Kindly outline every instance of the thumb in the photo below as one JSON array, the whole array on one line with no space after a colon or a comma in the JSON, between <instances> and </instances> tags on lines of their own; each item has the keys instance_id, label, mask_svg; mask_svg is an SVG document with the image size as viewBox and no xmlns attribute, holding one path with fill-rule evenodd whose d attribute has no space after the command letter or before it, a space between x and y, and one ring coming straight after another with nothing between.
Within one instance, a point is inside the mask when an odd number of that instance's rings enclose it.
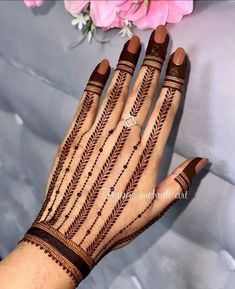
<instances>
[{"instance_id":1,"label":"thumb","mask_svg":"<svg viewBox=\"0 0 235 289\"><path fill-rule=\"evenodd\" d=\"M185 194L189 189L192 182L195 177L202 169L208 162L208 158L195 157L185 161L178 166L173 172L162 181L156 189L156 197L157 201L155 203L156 208L155 209L156 215L159 217L163 215L169 207L171 207L175 202L181 198L182 194Z\"/></svg>"},{"instance_id":2,"label":"thumb","mask_svg":"<svg viewBox=\"0 0 235 289\"><path fill-rule=\"evenodd\" d=\"M153 200L153 208L150 220L143 226L138 230L129 235L126 236L112 245L109 249L109 251L123 247L129 243L149 227L159 219L168 209L170 207L178 200L180 195L188 190L191 184L193 179L202 169L208 162L208 159L206 158L195 157L187 160L177 167L172 173L162 181L155 191L155 197Z\"/></svg>"}]
</instances>

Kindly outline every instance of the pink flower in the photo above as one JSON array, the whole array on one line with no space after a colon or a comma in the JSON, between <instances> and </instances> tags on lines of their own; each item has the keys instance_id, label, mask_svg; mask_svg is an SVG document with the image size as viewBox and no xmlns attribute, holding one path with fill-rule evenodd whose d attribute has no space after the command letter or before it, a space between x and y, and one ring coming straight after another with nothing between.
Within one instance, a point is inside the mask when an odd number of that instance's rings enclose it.
<instances>
[{"instance_id":1,"label":"pink flower","mask_svg":"<svg viewBox=\"0 0 235 289\"><path fill-rule=\"evenodd\" d=\"M190 14L193 9L193 0L185 0L181 1L177 0L162 1L156 0L149 0L149 4L146 12L143 0L137 8L133 4L132 8L127 11L124 11L119 15L123 18L130 20L137 28L141 29L154 28L161 24L165 24L166 22L171 23L176 23L180 21L184 15Z\"/></svg>"},{"instance_id":2,"label":"pink flower","mask_svg":"<svg viewBox=\"0 0 235 289\"><path fill-rule=\"evenodd\" d=\"M165 24L166 22L173 23L179 22L183 16L191 13L193 9L193 0L182 0L184 1L176 0L148 0L148 7L147 11L144 4L144 0L139 0L139 2L131 0L98 0L100 1L93 0L89 1L89 0L78 1L74 0L64 0L66 10L74 16L77 16L90 2L90 15L95 25L107 29L115 27L123 27L125 20L130 20L138 29L154 28L160 24Z\"/></svg>"},{"instance_id":3,"label":"pink flower","mask_svg":"<svg viewBox=\"0 0 235 289\"><path fill-rule=\"evenodd\" d=\"M86 0L81 1L73 0L64 0L65 5L65 9L74 16L76 16L81 13L84 8L90 3L90 16L95 25L99 27L107 28L118 27L122 27L124 23L124 20L119 17L118 12L119 14L121 4L125 2L130 2L130 5L132 1L122 0L102 0L96 1L90 0L92 1Z\"/></svg>"},{"instance_id":4,"label":"pink flower","mask_svg":"<svg viewBox=\"0 0 235 289\"><path fill-rule=\"evenodd\" d=\"M38 7L42 5L43 4L45 0L24 0L24 4L25 3L27 7L32 7L35 8L33 7Z\"/></svg>"}]
</instances>

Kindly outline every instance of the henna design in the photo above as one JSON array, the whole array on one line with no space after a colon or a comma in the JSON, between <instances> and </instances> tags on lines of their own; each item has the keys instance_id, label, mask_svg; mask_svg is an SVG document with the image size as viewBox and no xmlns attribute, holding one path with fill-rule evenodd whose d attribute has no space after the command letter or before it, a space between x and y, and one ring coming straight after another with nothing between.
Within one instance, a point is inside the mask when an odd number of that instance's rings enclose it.
<instances>
[{"instance_id":1,"label":"henna design","mask_svg":"<svg viewBox=\"0 0 235 289\"><path fill-rule=\"evenodd\" d=\"M97 257L98 259L101 254L102 256L102 254L108 247L119 234L121 234L132 225L145 214L148 210L149 209L150 209L153 204L154 200L155 202L155 196L152 201L151 199L151 202L146 206L144 210L137 215L134 219L116 233L103 247L97 255L96 259Z\"/></svg>"},{"instance_id":2,"label":"henna design","mask_svg":"<svg viewBox=\"0 0 235 289\"><path fill-rule=\"evenodd\" d=\"M132 175L128 183L127 184L123 194L126 195L127 192L133 192L137 186L141 176L146 167L148 163L159 136L164 122L166 120L167 114L171 106L172 101L175 94L175 90L170 88L166 92L165 98L160 109L159 114L156 120L147 142L146 146L141 155L138 163L135 170ZM127 204L130 198L121 198L117 203L113 209L111 213L98 233L96 237L92 243L88 246L86 251L91 256L97 248L101 242L106 236L116 221Z\"/></svg>"},{"instance_id":3,"label":"henna design","mask_svg":"<svg viewBox=\"0 0 235 289\"><path fill-rule=\"evenodd\" d=\"M91 257L87 255L85 251L74 242L72 240L66 239L63 233L52 227L46 223L42 222L38 223L34 222L32 226L32 227L36 227L41 229L47 232L59 240L63 243L73 251L84 259L91 269L94 267L94 261Z\"/></svg>"},{"instance_id":4,"label":"henna design","mask_svg":"<svg viewBox=\"0 0 235 289\"><path fill-rule=\"evenodd\" d=\"M183 88L184 83L184 79L180 79L173 76L167 75L165 78L163 85L163 87L172 88L179 90L181 93Z\"/></svg>"},{"instance_id":5,"label":"henna design","mask_svg":"<svg viewBox=\"0 0 235 289\"><path fill-rule=\"evenodd\" d=\"M185 57L183 63L180 65L178 65L173 62L174 54L175 53L173 53L170 58L169 61L166 73L167 76L172 76L178 79L184 80L187 70L187 64L188 62L187 57Z\"/></svg>"},{"instance_id":6,"label":"henna design","mask_svg":"<svg viewBox=\"0 0 235 289\"><path fill-rule=\"evenodd\" d=\"M86 133L83 133L78 142L74 148L74 150L72 156L68 165L66 169L65 170L64 174L57 189L55 193L57 193L56 194L52 203L45 218L44 219L45 222L50 213L51 212L54 205L60 192L60 189L62 185L67 173L69 172L71 164L73 160L78 149L82 139L85 134ZM55 212L51 219L48 223L53 224L54 220L56 217L56 212Z\"/></svg>"},{"instance_id":7,"label":"henna design","mask_svg":"<svg viewBox=\"0 0 235 289\"><path fill-rule=\"evenodd\" d=\"M143 77L143 80L137 94L137 96L134 103L132 108L129 114L135 117L136 117L142 106L148 94L153 78L155 72L155 68L149 67L147 67L147 69Z\"/></svg>"},{"instance_id":8,"label":"henna design","mask_svg":"<svg viewBox=\"0 0 235 289\"><path fill-rule=\"evenodd\" d=\"M169 41L169 36L167 35L165 39L164 43L159 43L155 42L154 38L155 32L153 31L151 35L149 40L148 45L146 52L145 58L143 62L142 66L150 66L156 69L160 72L162 67L165 56L167 52L167 49Z\"/></svg>"},{"instance_id":9,"label":"henna design","mask_svg":"<svg viewBox=\"0 0 235 289\"><path fill-rule=\"evenodd\" d=\"M110 134L113 131L109 131L111 132L109 133L104 141L94 162L90 172L89 172L85 181L81 189L77 194L76 198L72 206L69 211L66 215L63 221L58 227L57 229L60 229L63 225L65 222L69 217L72 211L76 205L79 198L83 192L87 183L88 183L89 179L92 175L94 168L99 158L99 157L103 150L103 148L105 145L108 139ZM54 214L54 220L57 220L58 218L57 214L58 214L59 211L60 213L61 207L62 206L58 206ZM48 222L51 224L52 220ZM67 192L66 190L65 194ZM68 196L66 197L71 197L69 196Z\"/></svg>"},{"instance_id":10,"label":"henna design","mask_svg":"<svg viewBox=\"0 0 235 289\"><path fill-rule=\"evenodd\" d=\"M158 215L150 221L144 226L135 232L119 240L115 243L106 251L104 253L100 258L102 258L111 251L123 244L131 242L133 240L143 232L147 229L164 215L179 199L175 199ZM95 260L96 263L99 260Z\"/></svg>"},{"instance_id":11,"label":"henna design","mask_svg":"<svg viewBox=\"0 0 235 289\"><path fill-rule=\"evenodd\" d=\"M183 62L181 65L177 65L173 62L174 54L173 52L169 61L166 74L166 77L164 81L163 87L172 88L179 90L181 93L182 91L182 90L186 73L187 69L187 61L188 63L187 57L185 57Z\"/></svg>"},{"instance_id":12,"label":"henna design","mask_svg":"<svg viewBox=\"0 0 235 289\"><path fill-rule=\"evenodd\" d=\"M38 247L42 250L65 271L71 277L75 284L77 286L82 279L83 279L81 274L78 270L74 270L74 269L73 265L68 262L68 260L58 253L49 245L45 242L38 238L34 236L28 235L26 235L23 240L20 241L20 243L24 242L29 243Z\"/></svg>"},{"instance_id":13,"label":"henna design","mask_svg":"<svg viewBox=\"0 0 235 289\"><path fill-rule=\"evenodd\" d=\"M73 193L76 188L80 178L86 166L98 140L101 135L110 116L116 104L121 93L127 76L126 72L120 71L117 77L117 80L112 91L102 114L94 131L90 137L87 143L78 165L77 165L74 173L71 180L66 189L66 192L59 204L60 208L57 212L57 218L59 218L67 205ZM53 220L52 224L56 223Z\"/></svg>"},{"instance_id":14,"label":"henna design","mask_svg":"<svg viewBox=\"0 0 235 289\"><path fill-rule=\"evenodd\" d=\"M61 154L55 170L53 174L47 194L43 205L40 211L36 220L39 221L43 215L44 211L51 199L52 194L59 176L59 175L63 168L63 166L66 160L71 148L72 144L76 138L78 133L82 126L93 103L94 99L94 93L92 92L87 91L86 95L83 102L80 113L76 119L75 123L71 132L67 138L64 146L63 146Z\"/></svg>"},{"instance_id":15,"label":"henna design","mask_svg":"<svg viewBox=\"0 0 235 289\"><path fill-rule=\"evenodd\" d=\"M128 48L130 41L129 39L125 44L119 58L117 66L115 70L122 70L132 75L133 75L134 70L138 60L139 55L141 50L141 46L140 45L135 53L131 53L128 49Z\"/></svg>"},{"instance_id":16,"label":"henna design","mask_svg":"<svg viewBox=\"0 0 235 289\"><path fill-rule=\"evenodd\" d=\"M56 262L60 264L72 275L78 276L80 280L88 275L94 266L94 260L89 257L83 250L72 241L65 238L64 235L48 225L44 223L34 223L31 228L27 231L25 236L22 241L28 241L39 246L49 253L48 255L53 258Z\"/></svg>"},{"instance_id":17,"label":"henna design","mask_svg":"<svg viewBox=\"0 0 235 289\"><path fill-rule=\"evenodd\" d=\"M146 55L146 56L143 62L142 67L144 66L151 67L154 69L158 70L160 73L162 68L163 62L163 60L159 57L154 56L150 55Z\"/></svg>"},{"instance_id":18,"label":"henna design","mask_svg":"<svg viewBox=\"0 0 235 289\"><path fill-rule=\"evenodd\" d=\"M148 44L148 46L146 50L146 56L152 56L160 58L163 62L164 61L166 53L167 53L167 49L169 41L169 35L167 34L165 39L163 43L159 43L155 42L154 38L155 36L155 32L154 30L151 34Z\"/></svg>"},{"instance_id":19,"label":"henna design","mask_svg":"<svg viewBox=\"0 0 235 289\"><path fill-rule=\"evenodd\" d=\"M190 181L186 174L183 172L179 174L175 179L175 181L179 184L185 194L186 190L187 192L190 186Z\"/></svg>"},{"instance_id":20,"label":"henna design","mask_svg":"<svg viewBox=\"0 0 235 289\"><path fill-rule=\"evenodd\" d=\"M138 91L136 100L131 110L131 114L132 112L136 116L140 109L143 104L145 99L148 94L148 91L150 87L153 77L155 71L156 70L151 67L149 67L146 71L144 76L143 81ZM71 238L75 235L77 231L80 227L84 221L85 219L82 218L83 213L82 212L84 211L80 211L80 213L76 216L75 220L79 219L79 222L74 220L67 231L68 234L67 237ZM73 233L73 230L71 228L74 226L78 226L77 227ZM85 201L84 210L88 206ZM86 218L89 212L88 210L84 216ZM70 233L68 233L68 231L72 232ZM129 132L131 131L129 130L128 130ZM77 225L74 224L78 223L77 224ZM121 133L119 136L120 137Z\"/></svg>"},{"instance_id":21,"label":"henna design","mask_svg":"<svg viewBox=\"0 0 235 289\"><path fill-rule=\"evenodd\" d=\"M115 70L123 70L132 75L133 75L135 67L135 64L132 64L131 62L123 60L119 60L119 61Z\"/></svg>"},{"instance_id":22,"label":"henna design","mask_svg":"<svg viewBox=\"0 0 235 289\"><path fill-rule=\"evenodd\" d=\"M181 187L183 191L183 195L188 190L190 185L191 185L192 181L196 174L196 170L195 169L196 165L200 162L202 158L198 157L192 160L185 168L174 180L178 182ZM106 254L112 250L126 243L128 243L134 239L140 234L148 228L165 214L169 208L173 206L179 199L180 198L176 198L157 216L154 218L146 225L142 228L135 232L125 237L113 244L111 248L109 248L108 252L104 253ZM103 248L103 253L105 248L112 242L110 240ZM98 259L102 252L101 250L100 252L97 256L97 260ZM187 189L185 189L185 184L187 187ZM177 178L180 176L180 179ZM183 180L183 184L182 186L182 182ZM114 239L113 237L112 240Z\"/></svg>"},{"instance_id":23,"label":"henna design","mask_svg":"<svg viewBox=\"0 0 235 289\"><path fill-rule=\"evenodd\" d=\"M136 100L132 108L131 113L136 116L144 102L148 94L148 91L151 85L152 80L154 75L155 69L151 67L148 67L144 75L143 81L138 91ZM54 225L62 213L69 201L75 189L70 188L70 184L69 184L66 190L65 194L62 199L56 210L55 214L49 222L52 225ZM61 227L69 217L77 202L79 197L81 196L81 192L78 192L75 201L72 206L68 214L67 213L63 222L62 222L58 228L59 230ZM83 162L83 167L81 167L80 172L76 178L76 179L80 178L81 175L85 167ZM95 140L90 141L94 147L95 145ZM81 160L76 169L78 168L82 160L83 156L82 155ZM82 192L84 188L87 182L83 185ZM87 157L87 163L89 159ZM53 208L49 208L50 211ZM86 148L84 152L85 154L86 150ZM98 135L98 131L97 129L97 133ZM96 143L98 139L99 138L97 138Z\"/></svg>"},{"instance_id":24,"label":"henna design","mask_svg":"<svg viewBox=\"0 0 235 289\"><path fill-rule=\"evenodd\" d=\"M124 165L122 170L115 181L115 182L110 188L110 193L112 193L114 191L117 184L124 172L127 168L131 160L134 153L138 147L139 142L138 141L137 145L133 146L132 152L131 153L128 159ZM98 219L101 215L106 204L108 200L108 198L107 196L104 202L101 207L97 213L97 215L95 219L92 224L88 230L89 233L86 233L81 241L80 240L79 246L81 246L84 241L89 234L96 223Z\"/></svg>"},{"instance_id":25,"label":"henna design","mask_svg":"<svg viewBox=\"0 0 235 289\"><path fill-rule=\"evenodd\" d=\"M196 174L196 172L195 168L198 163L203 159L199 157L193 158L190 162L178 176L176 176L174 180L180 185L184 193L188 190L192 182L192 181Z\"/></svg>"},{"instance_id":26,"label":"henna design","mask_svg":"<svg viewBox=\"0 0 235 289\"><path fill-rule=\"evenodd\" d=\"M131 129L124 126L113 148L105 162L99 174L87 196L85 201L80 211L71 224L65 233L66 238L72 239L81 226L84 222L88 215L98 195L99 190L100 190L110 174L113 168L121 150L123 147Z\"/></svg>"}]
</instances>

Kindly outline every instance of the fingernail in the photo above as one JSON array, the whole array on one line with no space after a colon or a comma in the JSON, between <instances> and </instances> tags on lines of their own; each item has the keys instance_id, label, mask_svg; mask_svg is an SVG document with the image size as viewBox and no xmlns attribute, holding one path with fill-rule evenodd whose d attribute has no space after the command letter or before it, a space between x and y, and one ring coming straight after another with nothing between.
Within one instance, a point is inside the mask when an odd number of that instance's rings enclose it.
<instances>
[{"instance_id":1,"label":"fingernail","mask_svg":"<svg viewBox=\"0 0 235 289\"><path fill-rule=\"evenodd\" d=\"M186 75L188 63L187 56L184 49L182 48L177 48L176 50L171 56L168 63L165 80L163 86L164 87L170 87L178 90L182 92L184 81Z\"/></svg>"},{"instance_id":2,"label":"fingernail","mask_svg":"<svg viewBox=\"0 0 235 289\"><path fill-rule=\"evenodd\" d=\"M195 175L199 173L202 169L208 162L208 159L206 158L196 157L192 159L182 172L178 174L175 178L175 180L181 187L183 191L184 192L188 191Z\"/></svg>"},{"instance_id":3,"label":"fingernail","mask_svg":"<svg viewBox=\"0 0 235 289\"><path fill-rule=\"evenodd\" d=\"M206 165L209 161L209 159L207 158L201 158L201 159L197 164L195 167L196 173L198 174Z\"/></svg>"},{"instance_id":4,"label":"fingernail","mask_svg":"<svg viewBox=\"0 0 235 289\"><path fill-rule=\"evenodd\" d=\"M138 36L134 35L130 40L128 45L127 50L131 53L135 54L138 50L140 45L140 38Z\"/></svg>"},{"instance_id":5,"label":"fingernail","mask_svg":"<svg viewBox=\"0 0 235 289\"><path fill-rule=\"evenodd\" d=\"M102 75L106 73L109 68L109 61L107 59L103 59L105 60L101 60L103 61L99 64L97 72L100 74L102 74Z\"/></svg>"},{"instance_id":6,"label":"fingernail","mask_svg":"<svg viewBox=\"0 0 235 289\"><path fill-rule=\"evenodd\" d=\"M109 77L110 69L109 61L107 59L103 59L96 67L92 73L86 86L85 91L90 91L94 92L98 94L101 94L104 86L105 85L108 78Z\"/></svg>"},{"instance_id":7,"label":"fingernail","mask_svg":"<svg viewBox=\"0 0 235 289\"><path fill-rule=\"evenodd\" d=\"M141 49L140 38L137 36L133 36L131 39L126 42L124 46L120 55L116 69L117 70L122 70L127 72L131 74L132 75L133 73L138 60Z\"/></svg>"},{"instance_id":8,"label":"fingernail","mask_svg":"<svg viewBox=\"0 0 235 289\"><path fill-rule=\"evenodd\" d=\"M160 25L155 29L154 34L154 41L159 44L163 44L165 41L167 35L167 31L164 25Z\"/></svg>"},{"instance_id":9,"label":"fingernail","mask_svg":"<svg viewBox=\"0 0 235 289\"><path fill-rule=\"evenodd\" d=\"M183 171L187 176L190 180L191 183L196 174L200 172L204 166L208 163L208 159L207 158L195 157L195 158L191 160L191 162L187 165Z\"/></svg>"},{"instance_id":10,"label":"fingernail","mask_svg":"<svg viewBox=\"0 0 235 289\"><path fill-rule=\"evenodd\" d=\"M173 63L177 65L182 65L184 61L185 57L185 51L184 49L180 47L181 48L177 48L173 55Z\"/></svg>"},{"instance_id":11,"label":"fingernail","mask_svg":"<svg viewBox=\"0 0 235 289\"><path fill-rule=\"evenodd\" d=\"M161 70L162 65L166 55L169 41L169 37L166 29L164 25L159 25L151 34L146 51L145 59L143 65L150 65L154 67L157 66L156 63L157 61L160 65L160 66L155 68L157 68Z\"/></svg>"}]
</instances>

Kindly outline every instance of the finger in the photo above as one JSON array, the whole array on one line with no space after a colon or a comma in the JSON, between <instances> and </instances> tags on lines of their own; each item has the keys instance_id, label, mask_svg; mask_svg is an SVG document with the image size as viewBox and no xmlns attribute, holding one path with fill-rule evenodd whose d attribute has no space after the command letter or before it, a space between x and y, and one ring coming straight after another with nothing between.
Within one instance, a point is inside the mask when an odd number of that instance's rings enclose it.
<instances>
[{"instance_id":1,"label":"finger","mask_svg":"<svg viewBox=\"0 0 235 289\"><path fill-rule=\"evenodd\" d=\"M154 208L155 216L158 217L162 216L170 206L171 206L185 194L189 189L195 176L203 169L208 162L208 159L206 158L195 157L187 160L180 165L166 178L160 183L156 190L156 198Z\"/></svg>"},{"instance_id":2,"label":"finger","mask_svg":"<svg viewBox=\"0 0 235 289\"><path fill-rule=\"evenodd\" d=\"M165 57L167 50L169 39L166 28L162 24L153 31L149 40L148 46L146 52L145 58L132 91L130 95L127 100L122 116L122 120L127 126L130 125L137 124L138 127L141 128L145 120L151 106L152 101L154 96L156 92L157 85L160 75L161 70Z\"/></svg>"},{"instance_id":3,"label":"finger","mask_svg":"<svg viewBox=\"0 0 235 289\"><path fill-rule=\"evenodd\" d=\"M72 121L72 124L66 136L71 138L71 132L74 139L80 134L81 135L89 130L93 123L96 116L97 111L99 103L100 96L107 81L110 72L110 68L108 60L104 59L99 63L93 71L85 88L79 104L76 111ZM67 138L64 139L67 141Z\"/></svg>"},{"instance_id":4,"label":"finger","mask_svg":"<svg viewBox=\"0 0 235 289\"><path fill-rule=\"evenodd\" d=\"M99 129L101 135L103 131L106 135L108 131L113 130L116 126L120 118L121 113L125 102L131 80L140 52L141 48L140 41L139 37L134 36L126 42L121 53L117 66L114 73L109 87L103 101L99 111L96 119L91 130L92 131Z\"/></svg>"},{"instance_id":5,"label":"finger","mask_svg":"<svg viewBox=\"0 0 235 289\"><path fill-rule=\"evenodd\" d=\"M98 64L92 73L90 77L84 92L81 103L78 108L77 113L78 114L84 114L83 119L84 117L83 123L81 119L75 121L79 121L80 125L82 124L84 131L88 131L92 125L96 116L97 110L98 110L99 100L110 73L110 68L109 63L107 59L104 59ZM87 112L85 116L85 114L86 110Z\"/></svg>"},{"instance_id":6,"label":"finger","mask_svg":"<svg viewBox=\"0 0 235 289\"><path fill-rule=\"evenodd\" d=\"M126 233L120 238L109 248L108 252L122 247L128 244L158 220L162 216L166 213L166 212L176 201L180 199L182 193L185 193L189 188L192 182L195 177L205 166L208 162L207 158L196 157L185 161L174 170L171 175L164 179L156 189L154 198L150 201L148 205L140 212L139 212L135 227L140 228L137 230L134 229L126 234ZM146 221L146 214L148 214L147 221L143 227L143 217ZM185 179L187 179L187 186L185 186Z\"/></svg>"},{"instance_id":7,"label":"finger","mask_svg":"<svg viewBox=\"0 0 235 289\"><path fill-rule=\"evenodd\" d=\"M143 150L151 151L151 156L153 156L150 160L150 165L152 165L152 170L155 171L157 166L158 166L169 134L172 127L173 123L179 104L183 85L187 67L187 58L183 49L184 48L178 48L171 56L169 61L166 75L163 87L158 100L149 119L146 127L144 131L141 143Z\"/></svg>"},{"instance_id":8,"label":"finger","mask_svg":"<svg viewBox=\"0 0 235 289\"><path fill-rule=\"evenodd\" d=\"M85 133L89 130L93 123L95 118L99 102L100 96L102 92L110 73L110 68L108 60L105 59L98 64L92 73L90 77L72 121L72 123L69 129L66 134L64 139L60 147L57 152L52 168L45 192L48 196L48 200L52 194L59 176L59 174L64 166L67 159L69 155L74 154L74 152L71 153L71 148L72 146L76 147L81 141ZM42 213L46 206L48 202L45 202L38 216L38 220L41 217Z\"/></svg>"}]
</instances>

